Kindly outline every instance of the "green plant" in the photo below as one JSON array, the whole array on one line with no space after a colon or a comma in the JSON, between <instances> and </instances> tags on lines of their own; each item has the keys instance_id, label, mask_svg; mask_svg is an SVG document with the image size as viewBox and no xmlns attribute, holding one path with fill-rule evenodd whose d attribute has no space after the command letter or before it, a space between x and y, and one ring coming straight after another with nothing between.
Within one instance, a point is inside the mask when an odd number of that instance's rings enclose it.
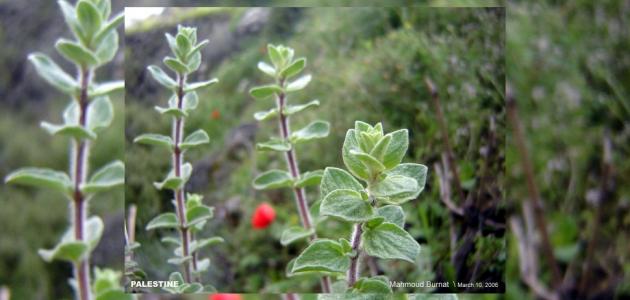
<instances>
[{"instance_id":1,"label":"green plant","mask_svg":"<svg viewBox=\"0 0 630 300\"><path fill-rule=\"evenodd\" d=\"M329 167L325 169L320 186L322 198L319 211L321 216L327 216L354 224L354 229L350 240L341 238L337 241L329 239L319 239L314 241L295 259L291 268L291 273L320 272L328 273L334 276L345 276L346 284L342 291L369 293L387 293L392 291L386 276L360 277L359 270L360 258L363 254L384 259L398 259L413 263L420 250L420 246L412 236L404 230L405 214L400 205L418 197L424 188L427 174L427 167L420 164L401 162L408 148L408 132L405 128L384 135L381 123L372 126L357 120L354 129L348 130L343 146L342 155L345 166L350 172L337 168ZM360 183L356 178L360 179L364 184Z\"/></svg>"},{"instance_id":2,"label":"green plant","mask_svg":"<svg viewBox=\"0 0 630 300\"><path fill-rule=\"evenodd\" d=\"M43 79L70 98L70 102L63 112L64 124L53 124L43 121L40 126L53 135L58 135L71 138L71 158L69 174L64 172L40 168L23 168L13 172L5 178L4 182L44 187L59 191L69 199L71 206L70 227L56 246L49 250L39 250L39 254L47 261L59 260L71 262L74 268L74 279L70 280L78 299L131 299L131 295L125 295L119 285L120 273L110 270L94 270L95 279L93 287L90 286L90 254L99 242L105 225L99 216L90 216L87 207L89 201L94 195L108 190L124 183L124 164L120 161L111 162L95 172L88 178L88 160L91 142L97 139L99 133L111 124L113 117L113 108L108 94L124 88L124 82L120 81L98 83L93 80L96 70L113 59L118 49L118 35L116 29L124 18L123 12L110 19L111 9L111 0L80 0L73 6L64 0L60 0L59 4L64 17L76 40L61 38L56 41L55 48L60 54L76 66L77 72L76 79L67 73L49 57L42 53L33 53L29 55L29 60Z\"/></svg>"},{"instance_id":3,"label":"green plant","mask_svg":"<svg viewBox=\"0 0 630 300\"><path fill-rule=\"evenodd\" d=\"M168 107L155 107L158 112L172 118L172 137L156 134L143 134L137 137L133 142L166 147L172 152L172 169L163 181L154 183L155 187L160 190L172 190L174 194L175 213L170 212L161 214L156 217L147 224L146 230L162 228L179 230L180 240L170 237L166 237L161 241L177 245L174 251L175 257L168 259L169 263L183 266L183 275L177 271L170 275L170 279L184 283L179 288L166 290L173 293L190 293L216 290L208 284L204 287L200 282L201 274L209 268L209 259L198 260L198 250L223 241L221 237L215 237L196 240L194 235L201 231L208 220L213 217L213 208L202 204L202 196L194 194L185 194L185 185L192 172L192 164L184 163L183 156L186 151L195 147L209 143L209 138L205 130L199 129L184 138L185 118L198 106L198 98L196 90L208 87L216 83L217 79L201 82L187 83L187 76L199 68L201 61L201 48L207 44L207 39L197 43L197 35L196 28L178 26L178 32L175 37L167 33L166 38L175 57L166 57L163 61L166 66L176 73L176 79L172 78L158 66L152 65L147 68L156 81L167 88L173 93L168 102Z\"/></svg>"},{"instance_id":4,"label":"green plant","mask_svg":"<svg viewBox=\"0 0 630 300\"><path fill-rule=\"evenodd\" d=\"M307 186L318 185L324 172L321 170L306 172L301 175L295 150L295 146L316 139L327 137L331 128L328 122L318 120L314 121L305 127L292 133L290 128L289 117L306 109L319 105L319 100L314 100L304 104L294 105L288 105L288 94L305 88L311 80L311 75L305 75L289 82L289 79L299 74L306 65L306 58L294 59L294 50L288 47L268 45L268 52L272 65L262 62L258 62L258 67L261 71L275 79L276 83L252 88L249 94L258 99L265 99L275 95L276 101L276 107L269 110L255 113L254 117L258 122L274 118L278 119L280 138L273 138L267 142L257 144L257 150L284 152L288 171L276 170L271 170L264 172L255 178L253 182L254 188L261 190L267 189L288 188L293 189L302 227L296 226L289 227L282 233L281 242L285 246L295 241L308 237L311 241L317 238L304 189ZM324 277L322 281L322 291L326 293L330 292L330 284L328 278Z\"/></svg>"}]
</instances>

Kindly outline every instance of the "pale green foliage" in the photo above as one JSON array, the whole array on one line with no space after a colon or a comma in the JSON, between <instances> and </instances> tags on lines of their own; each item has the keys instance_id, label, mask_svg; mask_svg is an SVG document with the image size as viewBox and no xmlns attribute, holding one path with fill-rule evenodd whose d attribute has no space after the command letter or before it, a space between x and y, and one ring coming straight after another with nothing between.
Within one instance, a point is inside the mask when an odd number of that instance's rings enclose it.
<instances>
[{"instance_id":1,"label":"pale green foliage","mask_svg":"<svg viewBox=\"0 0 630 300\"><path fill-rule=\"evenodd\" d=\"M123 12L111 18L111 0L79 0L74 6L64 0L59 0L59 4L64 17L76 40L61 38L54 45L61 56L76 65L78 75L76 79L65 71L49 57L42 53L33 53L28 56L36 71L43 79L56 89L65 94L69 102L63 113L63 124L41 123L41 127L51 134L69 137L77 144L96 139L99 133L109 127L113 119L113 107L108 94L125 88L123 81L96 83L92 79L97 68L111 61L118 50L118 34L116 30L124 18ZM38 168L24 168L13 172L5 178L5 182L49 188L61 192L70 200L78 201L88 201L93 194L107 191L124 183L124 164L120 161L114 161L92 173L87 182L78 179L76 186L73 178L64 172ZM70 218L72 225L66 232L59 243L49 250L39 249L39 253L45 261L59 260L76 263L89 259L90 254L99 243L104 229L103 221L97 216L91 216L83 224L74 224L74 218ZM94 294L96 300L117 299L131 299L131 296L124 294L111 270L101 270L96 269L94 287L81 287ZM74 226L81 226L83 230L83 240L76 240ZM81 195L79 200L75 199L76 195Z\"/></svg>"},{"instance_id":2,"label":"pale green foliage","mask_svg":"<svg viewBox=\"0 0 630 300\"><path fill-rule=\"evenodd\" d=\"M172 117L175 122L183 122L188 115L197 108L199 100L196 90L208 87L219 81L215 79L201 82L191 83L186 82L187 75L195 71L199 68L201 60L201 48L208 43L207 39L198 43L196 28L178 26L178 32L175 37L166 32L166 38L174 57L166 57L163 61L166 66L176 74L175 78L170 77L163 69L157 66L148 66L148 71L157 82L171 91L172 95L169 99L167 107L155 106L156 110L161 114ZM152 219L146 226L146 230L161 229L177 229L184 232L196 233L202 230L207 221L213 217L213 208L202 204L202 196L194 194L186 194L184 200L184 207L179 207L178 202L174 201L176 211L181 210L185 218L180 219L178 214L170 212L161 214ZM137 143L165 147L170 150L173 155L180 155L183 162L183 154L190 149L208 144L210 140L206 132L200 128L184 138L184 131L182 127L178 133L175 128L173 137L152 133L140 135L133 140ZM195 254L203 248L222 242L222 238L216 237L198 240L191 238L187 249L188 255L184 255L183 243L177 239L168 237L162 241L179 246L173 251L174 256L168 259L168 263L187 266L197 259ZM175 165L163 180L153 184L158 189L172 190L175 195L182 190L192 173L193 166L189 163L182 163L177 171ZM214 287L203 285L197 282L185 282L181 273L173 272L169 279L182 282L179 288L166 288L165 290L172 293L193 293L205 291L214 291ZM209 259L202 259L193 262L198 268L191 271L195 277L206 272L210 264Z\"/></svg>"},{"instance_id":3,"label":"pale green foliage","mask_svg":"<svg viewBox=\"0 0 630 300\"><path fill-rule=\"evenodd\" d=\"M333 241L317 240L318 248L308 248L295 260L291 270L293 273L319 271L342 273L348 271L350 259L357 259L360 252L378 258L404 260L413 263L420 251L420 246L411 235L404 230L405 214L400 204L418 197L425 185L427 169L424 165L409 163L400 164L408 148L408 133L405 129L385 134L380 123L373 126L357 120L354 129L349 129L343 146L342 155L344 163L350 172L337 168L328 167L324 171L320 186L322 200L319 209L320 216L332 217L346 222L359 224L361 234L357 249L352 249L346 240L341 239L339 244ZM391 293L386 277L374 278L360 278L345 291L354 293Z\"/></svg>"}]
</instances>

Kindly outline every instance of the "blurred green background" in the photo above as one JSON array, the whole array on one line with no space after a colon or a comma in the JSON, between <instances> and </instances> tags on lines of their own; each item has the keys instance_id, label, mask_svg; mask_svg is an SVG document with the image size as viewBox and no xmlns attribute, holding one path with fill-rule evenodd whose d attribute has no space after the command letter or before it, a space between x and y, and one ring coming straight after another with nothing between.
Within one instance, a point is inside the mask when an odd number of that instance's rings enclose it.
<instances>
[{"instance_id":1,"label":"blurred green background","mask_svg":"<svg viewBox=\"0 0 630 300\"><path fill-rule=\"evenodd\" d=\"M200 95L200 106L187 120L187 131L201 127L211 136L211 146L186 154L195 169L186 190L203 194L205 203L216 207L215 218L202 236L223 236L227 242L205 251L199 256L211 258L211 267L204 279L222 291L239 292L313 292L319 290L318 278L305 276L286 278L284 268L306 245L304 241L284 248L278 243L283 227L299 224L293 197L289 190L255 192L250 183L257 173L273 168L286 169L284 159L276 153L258 153L252 150L256 142L277 135L277 124L273 121L256 123L252 113L273 107L273 101L255 101L246 92L253 86L269 81L256 67L257 62L266 59L266 43L282 44L295 48L296 56L309 59L305 72L314 75L309 87L291 98L292 103L302 103L319 98L322 106L292 118L292 128L297 129L318 118L330 121L331 136L296 148L302 171L334 166L342 167L341 148L346 131L358 120L374 123L383 122L386 133L401 128L410 129L410 147L405 161L423 163L431 168L426 189L417 200L404 205L407 216L407 229L422 245L422 252L415 264L377 259L376 271L398 281L451 280L457 276L450 262L449 214L440 201L433 165L444 151L429 94L423 82L424 76L430 76L438 86L462 181L467 192L475 192L481 166L493 160L491 182L501 198L504 154L502 146L487 159L481 154L488 141L490 118L495 118L498 145L502 145L505 128L503 103L504 69L504 8L457 9L441 8L168 8L158 17L127 27L125 56L126 84L126 204L138 205L137 240L143 245L135 253L135 258L152 279L163 279L178 268L165 262L173 248L160 242L160 237L177 234L163 231L145 231L144 227L156 214L173 210L170 192L159 192L150 183L160 180L170 168L170 156L166 150L133 144L132 139L144 132L169 134L171 122L157 113L152 106L165 104L169 95L144 71L149 64L158 64L169 51L164 32L174 33L176 24L198 27L199 39L209 38L211 44L204 50L202 67L189 81L198 81L216 77L221 81ZM463 265L471 271L479 260L477 279L498 282L502 290L506 247L503 232L485 232L469 242L475 245ZM253 230L250 219L256 205L266 201L273 205L278 215L274 224L265 230ZM321 237L339 238L350 234L348 226L329 219L318 228ZM505 210L501 203L488 212L500 223L504 222ZM318 199L320 193L314 188L306 190L311 204Z\"/></svg>"}]
</instances>

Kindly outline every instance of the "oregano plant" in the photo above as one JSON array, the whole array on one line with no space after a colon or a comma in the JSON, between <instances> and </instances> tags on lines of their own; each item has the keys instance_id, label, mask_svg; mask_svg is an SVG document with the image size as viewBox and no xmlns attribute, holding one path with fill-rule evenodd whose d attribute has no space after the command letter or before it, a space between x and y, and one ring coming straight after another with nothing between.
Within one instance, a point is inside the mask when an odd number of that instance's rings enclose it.
<instances>
[{"instance_id":1,"label":"oregano plant","mask_svg":"<svg viewBox=\"0 0 630 300\"><path fill-rule=\"evenodd\" d=\"M99 216L89 214L88 203L96 194L104 192L124 183L124 164L120 161L113 161L89 175L88 162L91 144L97 139L99 134L110 125L113 119L113 107L108 94L124 88L124 81L98 82L94 80L96 70L111 61L116 55L118 48L118 34L116 30L124 18L123 12L111 17L111 0L80 0L73 5L64 0L59 0L59 4L66 23L72 32L74 39L60 38L55 43L56 52L76 66L76 76L70 75L45 54L39 52L30 54L28 59L34 66L37 73L48 83L67 96L69 102L63 113L63 124L55 124L43 121L40 126L52 135L69 138L71 142L70 153L70 167L68 173L50 169L29 167L17 170L7 176L4 182L49 188L63 194L69 201L71 209L70 226L57 245L53 249L39 250L40 256L48 262L58 260L72 263L75 277L69 281L76 292L76 298L82 300L131 299L130 295L124 294L119 283L121 273L111 270L94 269L94 286L90 285L91 279L90 253L96 248L102 236L104 224Z\"/></svg>"},{"instance_id":2,"label":"oregano plant","mask_svg":"<svg viewBox=\"0 0 630 300\"><path fill-rule=\"evenodd\" d=\"M255 87L250 90L250 94L257 99L266 99L274 96L277 104L270 110L254 113L255 120L262 121L275 118L278 122L280 137L275 137L266 142L257 144L257 149L263 151L276 151L284 154L288 171L280 170L270 170L262 173L255 178L253 182L254 188L261 190L283 188L289 188L293 190L298 212L302 226L292 226L285 229L281 237L281 243L286 246L296 241L307 238L314 241L317 237L304 187L320 184L323 170L300 173L295 146L328 136L330 129L329 122L317 120L298 130L291 133L290 117L302 111L319 105L319 100L313 100L307 103L290 105L288 96L292 93L299 91L306 87L313 77L309 74L301 76L296 79L292 79L302 72L306 65L306 58L294 58L294 49L280 45L276 46L270 44L267 48L271 64L264 62L258 62L258 68L276 81L272 84ZM330 282L325 276L322 280L322 291L326 293L330 292Z\"/></svg>"},{"instance_id":3,"label":"oregano plant","mask_svg":"<svg viewBox=\"0 0 630 300\"><path fill-rule=\"evenodd\" d=\"M181 266L182 272L170 273L169 280L181 282L177 288L165 288L166 291L173 293L192 293L216 290L210 285L202 285L200 275L208 270L210 262L208 258L198 259L198 252L204 248L224 241L219 237L196 239L195 235L201 231L208 220L212 218L214 208L203 204L201 195L185 193L185 185L192 173L192 165L184 161L184 154L190 149L209 143L209 137L203 129L199 129L184 137L185 119L196 109L199 100L196 91L210 86L219 81L215 79L192 83L187 82L188 76L199 68L201 61L201 48L208 44L208 40L197 42L197 28L179 26L176 36L166 33L166 39L174 57L166 56L162 62L175 73L175 78L171 77L161 67L153 65L148 67L148 71L157 82L169 90L172 94L166 107L154 107L158 112L172 119L172 136L157 134L143 134L135 138L134 142L165 147L171 152L172 169L162 181L153 183L158 190L169 190L173 192L175 212L169 212L158 215L147 224L146 229L178 229L179 239L171 237L162 238L163 242L175 245L174 256L168 259L169 263Z\"/></svg>"},{"instance_id":4,"label":"oregano plant","mask_svg":"<svg viewBox=\"0 0 630 300\"><path fill-rule=\"evenodd\" d=\"M420 246L412 236L404 230L405 215L401 205L418 197L424 188L427 174L427 167L420 164L401 162L408 148L408 131L404 129L385 134L380 123L373 126L357 120L354 129L348 130L343 144L342 157L347 170L331 167L327 167L324 171L320 186L322 198L319 214L353 224L353 231L350 238L330 239L316 239L294 261L289 271L293 273L322 272L344 278L341 285L335 284L336 289L341 286L340 292L383 293L392 293L388 278L384 276L360 277L360 258L365 255L383 259L397 259L412 263L419 254Z\"/></svg>"}]
</instances>

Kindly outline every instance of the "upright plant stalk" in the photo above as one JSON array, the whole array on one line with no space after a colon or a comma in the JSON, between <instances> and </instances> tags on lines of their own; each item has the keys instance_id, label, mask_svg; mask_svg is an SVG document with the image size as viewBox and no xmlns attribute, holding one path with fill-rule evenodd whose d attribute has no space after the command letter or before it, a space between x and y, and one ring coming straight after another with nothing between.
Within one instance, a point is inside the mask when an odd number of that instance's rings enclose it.
<instances>
[{"instance_id":1,"label":"upright plant stalk","mask_svg":"<svg viewBox=\"0 0 630 300\"><path fill-rule=\"evenodd\" d=\"M70 220L71 226L58 244L52 250L40 250L39 254L47 261L62 260L73 263L76 298L81 300L102 299L109 297L132 298L123 294L118 282L119 273L109 270L95 270L95 284L93 289L90 285L90 252L94 250L100 240L104 226L102 220L97 216L88 217L87 205L89 200L94 194L102 192L124 183L124 163L115 161L94 172L88 181L88 161L90 150L90 143L97 138L97 133L108 127L114 118L112 104L108 95L113 92L124 88L124 83L120 81L97 83L93 82L93 76L96 70L113 59L118 49L118 36L116 29L124 18L122 12L110 19L111 9L110 0L80 0L74 6L64 0L59 2L66 23L73 33L76 40L61 38L57 40L55 47L58 53L77 67L77 79L72 78L49 57L41 53L34 53L28 56L39 75L54 87L70 97L71 101L63 113L64 124L53 124L42 121L41 126L52 135L71 137L71 159L69 171L70 177L65 173L48 169L34 168L24 168L7 175L6 182L47 187L61 192L69 198L72 213ZM110 284L106 289L101 285L106 282Z\"/></svg>"},{"instance_id":2,"label":"upright plant stalk","mask_svg":"<svg viewBox=\"0 0 630 300\"><path fill-rule=\"evenodd\" d=\"M307 186L319 184L323 172L319 170L301 174L295 150L295 145L328 136L330 127L328 122L318 120L295 132L291 132L289 120L290 116L308 108L318 106L320 101L315 100L299 105L288 105L288 94L305 88L311 80L311 75L304 75L290 82L288 80L302 71L306 65L306 58L294 59L294 50L288 47L268 45L268 51L271 65L260 61L257 68L275 79L275 84L256 87L250 90L250 94L257 99L265 99L275 95L276 101L276 107L266 111L256 113L254 117L259 121L265 120L277 117L279 130L280 138L274 138L267 142L257 144L257 149L284 152L288 171L272 170L260 174L253 182L256 189L292 188L302 227L293 226L286 229L282 234L281 243L287 245L295 241L308 237L309 241L314 241L317 237L304 188ZM322 292L330 293L330 282L328 277L323 277L321 282Z\"/></svg>"},{"instance_id":3,"label":"upright plant stalk","mask_svg":"<svg viewBox=\"0 0 630 300\"><path fill-rule=\"evenodd\" d=\"M325 169L320 186L321 195L320 214L353 224L353 231L349 240L341 238L337 241L329 239L318 239L311 243L295 260L291 270L292 274L316 272L325 272L332 276L345 278L345 291L367 293L392 293L388 278L384 276L360 277L360 259L363 254L379 258L404 260L412 263L419 254L420 246L411 235L404 230L404 212L400 205L418 197L424 188L427 172L426 166L412 163L401 163L408 147L408 133L405 128L385 135L381 123L373 126L357 120L354 128L347 132L342 151L343 162L350 172L341 169L329 167ZM365 182L360 183L355 177Z\"/></svg>"},{"instance_id":4,"label":"upright plant stalk","mask_svg":"<svg viewBox=\"0 0 630 300\"><path fill-rule=\"evenodd\" d=\"M527 148L525 143L525 139L518 114L516 101L510 89L508 89L506 94L507 96L507 112L508 120L511 124L517 148L520 153L522 166L525 173L527 186L530 196L528 201L532 204L536 224L542 240L541 247L548 264L551 271L553 286L558 290L562 282L562 278L560 270L556 262L554 253L547 230L547 223L544 214L542 203L538 189L534 179L534 172Z\"/></svg>"},{"instance_id":5,"label":"upright plant stalk","mask_svg":"<svg viewBox=\"0 0 630 300\"><path fill-rule=\"evenodd\" d=\"M172 95L166 108L156 107L157 112L172 117L172 133L170 137L158 134L143 134L137 137L134 142L167 147L171 152L172 169L163 181L154 183L155 188L171 190L174 196L175 213L170 212L159 215L149 222L145 229L149 230L160 228L178 229L180 239L164 238L164 242L172 243L178 246L174 251L175 257L168 259L169 263L181 265L183 273L175 272L170 274L169 279L178 281L182 283L178 288L164 288L170 293L191 293L205 291L215 291L214 287L208 285L204 287L201 283L201 274L209 268L209 259L198 260L198 251L203 248L223 241L223 238L215 237L198 240L194 240L194 233L201 231L208 220L213 217L213 208L202 204L202 197L198 195L185 193L185 185L192 172L192 164L184 162L184 154L188 149L209 143L209 138L204 130L199 129L184 138L185 119L198 105L198 97L195 91L209 86L217 82L217 79L194 83L187 83L188 75L197 70L201 62L201 49L208 43L207 39L198 43L196 28L178 26L178 32L175 37L167 33L166 38L175 57L166 57L162 62L176 74L175 80L157 66L149 66L148 70L156 81L171 91Z\"/></svg>"}]
</instances>

